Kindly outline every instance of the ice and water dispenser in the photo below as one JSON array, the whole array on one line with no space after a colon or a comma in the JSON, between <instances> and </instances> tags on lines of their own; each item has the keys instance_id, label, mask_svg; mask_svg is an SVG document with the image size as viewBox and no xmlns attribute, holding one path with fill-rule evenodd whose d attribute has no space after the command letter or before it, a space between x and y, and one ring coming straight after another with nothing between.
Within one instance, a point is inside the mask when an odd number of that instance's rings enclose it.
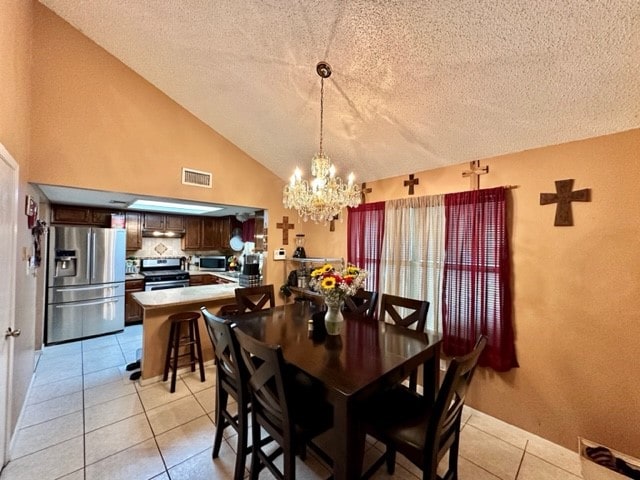
<instances>
[{"instance_id":1,"label":"ice and water dispenser","mask_svg":"<svg viewBox=\"0 0 640 480\"><path fill-rule=\"evenodd\" d=\"M72 277L76 276L77 261L76 252L75 250L61 250L55 249L55 272L54 277Z\"/></svg>"}]
</instances>

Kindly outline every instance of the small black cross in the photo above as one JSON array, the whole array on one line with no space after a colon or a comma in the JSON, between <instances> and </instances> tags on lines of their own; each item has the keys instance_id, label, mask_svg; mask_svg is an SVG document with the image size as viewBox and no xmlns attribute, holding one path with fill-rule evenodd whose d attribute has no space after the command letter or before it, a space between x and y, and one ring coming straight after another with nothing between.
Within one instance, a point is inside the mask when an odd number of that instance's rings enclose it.
<instances>
[{"instance_id":1,"label":"small black cross","mask_svg":"<svg viewBox=\"0 0 640 480\"><path fill-rule=\"evenodd\" d=\"M556 189L556 193L540 193L540 205L545 205L553 203L557 203L554 226L573 226L573 221L571 203L573 201L590 202L590 189L584 189L576 191L572 191L574 179L563 180L555 181Z\"/></svg>"},{"instance_id":2,"label":"small black cross","mask_svg":"<svg viewBox=\"0 0 640 480\"><path fill-rule=\"evenodd\" d=\"M288 216L283 216L283 219L281 223L276 223L276 227L283 230L282 235L283 245L288 245L288 230L290 229L294 229L294 224L289 224L288 221Z\"/></svg>"},{"instance_id":3,"label":"small black cross","mask_svg":"<svg viewBox=\"0 0 640 480\"><path fill-rule=\"evenodd\" d=\"M366 182L363 182L361 186L361 203L366 203L366 194L372 192L372 188L369 187L368 189L366 186Z\"/></svg>"},{"instance_id":4,"label":"small black cross","mask_svg":"<svg viewBox=\"0 0 640 480\"><path fill-rule=\"evenodd\" d=\"M404 186L408 186L409 187L408 194L410 195L414 195L414 185L418 185L419 184L419 180L418 178L414 178L414 174L410 174L409 176L409 180L405 180L404 182Z\"/></svg>"}]
</instances>

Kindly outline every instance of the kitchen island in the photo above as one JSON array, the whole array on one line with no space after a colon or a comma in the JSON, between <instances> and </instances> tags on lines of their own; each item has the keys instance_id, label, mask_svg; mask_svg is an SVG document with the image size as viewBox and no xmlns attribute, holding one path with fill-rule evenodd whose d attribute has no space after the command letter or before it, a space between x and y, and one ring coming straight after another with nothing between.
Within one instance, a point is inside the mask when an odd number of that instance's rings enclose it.
<instances>
[{"instance_id":1,"label":"kitchen island","mask_svg":"<svg viewBox=\"0 0 640 480\"><path fill-rule=\"evenodd\" d=\"M143 308L143 331L141 369L141 382L163 375L164 364L170 328L170 324L167 320L169 316L175 313L187 311L199 311L201 306L206 306L212 313L216 313L223 304L235 303L235 291L238 287L238 283L228 283L150 291L133 293L132 298ZM205 362L214 358L213 349L202 316L198 322L202 346L203 358Z\"/></svg>"}]
</instances>

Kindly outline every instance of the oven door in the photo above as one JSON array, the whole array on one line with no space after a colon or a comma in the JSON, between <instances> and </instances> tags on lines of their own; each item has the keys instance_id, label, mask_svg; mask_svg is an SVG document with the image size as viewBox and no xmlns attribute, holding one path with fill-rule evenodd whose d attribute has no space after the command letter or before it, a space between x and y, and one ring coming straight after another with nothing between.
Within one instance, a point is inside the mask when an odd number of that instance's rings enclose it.
<instances>
[{"instance_id":1,"label":"oven door","mask_svg":"<svg viewBox=\"0 0 640 480\"><path fill-rule=\"evenodd\" d=\"M156 282L151 282L145 283L145 291L166 290L164 289L180 288L189 287L189 280L187 279L185 280L172 280Z\"/></svg>"}]
</instances>

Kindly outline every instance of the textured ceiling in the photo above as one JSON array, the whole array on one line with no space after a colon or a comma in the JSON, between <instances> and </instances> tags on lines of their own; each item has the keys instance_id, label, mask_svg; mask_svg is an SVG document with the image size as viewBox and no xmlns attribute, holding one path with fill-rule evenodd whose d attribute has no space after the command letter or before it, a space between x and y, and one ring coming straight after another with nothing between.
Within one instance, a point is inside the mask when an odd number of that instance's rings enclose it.
<instances>
[{"instance_id":1,"label":"textured ceiling","mask_svg":"<svg viewBox=\"0 0 640 480\"><path fill-rule=\"evenodd\" d=\"M242 1L238 0L40 0L45 5L280 177L287 179L297 164L309 175L310 158L318 149L320 83L314 65L324 59L333 67L333 75L325 84L324 149L343 176L353 169L359 181L367 181L640 127L640 0L432 0L307 0Z\"/></svg>"}]
</instances>

